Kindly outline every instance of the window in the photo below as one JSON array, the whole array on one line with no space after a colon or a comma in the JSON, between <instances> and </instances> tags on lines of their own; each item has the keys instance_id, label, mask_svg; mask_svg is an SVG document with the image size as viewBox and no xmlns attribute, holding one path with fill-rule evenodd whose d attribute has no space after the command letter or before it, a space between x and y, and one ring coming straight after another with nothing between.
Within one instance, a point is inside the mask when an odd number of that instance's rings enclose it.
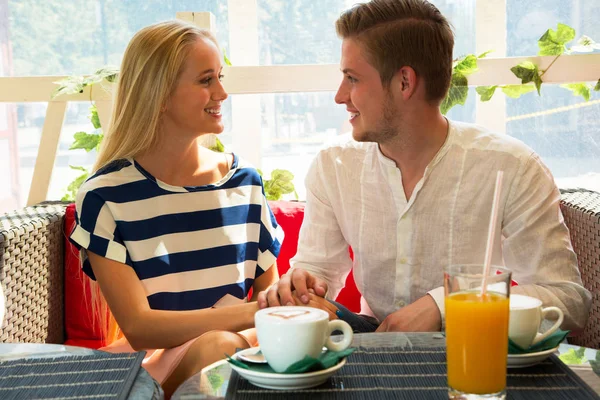
<instances>
[{"instance_id":1,"label":"window","mask_svg":"<svg viewBox=\"0 0 600 400\"><path fill-rule=\"evenodd\" d=\"M8 14L0 13L0 49L12 48L12 53L0 50L0 77L87 74L106 64L118 65L126 45L135 32L148 24L172 18L180 11L209 11L214 15L218 40L234 65L226 74L225 83L231 95L224 109L226 131L219 137L227 148L248 159L268 175L272 169L283 168L293 171L299 195L303 198L305 172L319 148L330 138L348 131L347 114L343 106L336 105L333 99L341 77L338 70L341 41L335 34L334 22L342 11L357 0L151 0L97 0L89 2L58 0L7 0ZM517 99L506 98L499 92L490 104L480 102L473 86L465 105L455 107L447 114L451 119L480 123L520 139L540 154L562 187L580 186L600 191L600 163L595 160L600 151L600 128L596 123L600 116L600 93L594 92L588 103L560 86L560 80L570 81L569 72L561 72L557 83L543 85L541 98L532 92ZM576 28L578 39L583 33L600 42L600 27L593 18L600 12L600 4L595 0L546 1L526 0L433 0L454 25L456 34L455 57L491 50L490 58L533 56L538 52L537 41L547 28L555 29L558 21ZM0 165L6 173L1 174L0 211L26 203L46 109L46 103L25 102L25 97L16 94L0 106ZM69 149L74 131L90 130L87 120L89 102L72 102L67 109L48 198L60 198L76 173L69 165L91 166L95 153ZM490 60L491 67L471 81L492 84L508 67L501 60Z\"/></svg>"}]
</instances>

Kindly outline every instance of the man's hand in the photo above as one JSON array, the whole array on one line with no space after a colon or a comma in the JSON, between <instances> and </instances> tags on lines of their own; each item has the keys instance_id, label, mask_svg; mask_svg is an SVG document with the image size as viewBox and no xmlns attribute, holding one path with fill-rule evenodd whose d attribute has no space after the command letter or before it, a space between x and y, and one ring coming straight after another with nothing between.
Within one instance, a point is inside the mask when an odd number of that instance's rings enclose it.
<instances>
[{"instance_id":1,"label":"man's hand","mask_svg":"<svg viewBox=\"0 0 600 400\"><path fill-rule=\"evenodd\" d=\"M296 296L302 304L306 305L310 302L309 289L312 289L317 296L324 297L328 288L325 281L312 275L306 271L299 268L292 270L281 277L279 281L274 284L268 289L259 293L257 300L260 309L276 306L285 305L296 305L292 293L295 289Z\"/></svg>"},{"instance_id":2,"label":"man's hand","mask_svg":"<svg viewBox=\"0 0 600 400\"><path fill-rule=\"evenodd\" d=\"M436 303L430 295L425 295L411 304L393 313L388 315L375 332L394 332L392 331L414 332L441 331L441 316L440 311Z\"/></svg>"}]
</instances>

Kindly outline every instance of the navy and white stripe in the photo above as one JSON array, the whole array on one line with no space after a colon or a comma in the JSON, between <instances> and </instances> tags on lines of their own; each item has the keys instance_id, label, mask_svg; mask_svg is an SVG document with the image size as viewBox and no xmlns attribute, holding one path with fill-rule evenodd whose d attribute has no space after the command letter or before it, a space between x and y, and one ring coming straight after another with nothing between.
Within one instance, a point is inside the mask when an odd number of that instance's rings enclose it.
<instances>
[{"instance_id":1,"label":"navy and white stripe","mask_svg":"<svg viewBox=\"0 0 600 400\"><path fill-rule=\"evenodd\" d=\"M219 183L198 187L175 187L158 181L133 160L117 160L104 167L82 185L77 196L76 226L69 239L78 247L132 267L144 286L151 308L167 310L186 310L210 307L227 294L244 301L255 279L273 265L279 253L283 235L268 205L258 172L234 155L234 162L228 174ZM95 279L86 254L82 251L84 273Z\"/></svg>"}]
</instances>

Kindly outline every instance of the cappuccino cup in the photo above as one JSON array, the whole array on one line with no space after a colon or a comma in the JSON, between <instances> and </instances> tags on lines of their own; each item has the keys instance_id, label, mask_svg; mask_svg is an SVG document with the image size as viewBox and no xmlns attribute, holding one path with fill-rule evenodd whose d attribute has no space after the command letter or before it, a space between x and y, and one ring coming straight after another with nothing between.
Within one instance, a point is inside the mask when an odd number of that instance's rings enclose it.
<instances>
[{"instance_id":1,"label":"cappuccino cup","mask_svg":"<svg viewBox=\"0 0 600 400\"><path fill-rule=\"evenodd\" d=\"M332 351L341 351L348 348L353 338L353 332L349 324L341 320L329 321L329 314L322 310L310 307L296 306L282 306L263 309L255 313L255 324L257 336L261 351L271 368L277 372L283 372L291 365L302 360L307 356L318 358L322 351L323 346ZM331 333L337 330L342 331L343 339L339 342L332 342Z\"/></svg>"},{"instance_id":2,"label":"cappuccino cup","mask_svg":"<svg viewBox=\"0 0 600 400\"><path fill-rule=\"evenodd\" d=\"M563 312L557 307L542 307L542 303L540 299L522 295L510 295L509 337L513 342L522 348L526 349L538 343L546 338L559 328L563 321L564 317ZM539 333L540 327L542 322L548 313L554 313L559 316L552 327L544 333Z\"/></svg>"}]
</instances>

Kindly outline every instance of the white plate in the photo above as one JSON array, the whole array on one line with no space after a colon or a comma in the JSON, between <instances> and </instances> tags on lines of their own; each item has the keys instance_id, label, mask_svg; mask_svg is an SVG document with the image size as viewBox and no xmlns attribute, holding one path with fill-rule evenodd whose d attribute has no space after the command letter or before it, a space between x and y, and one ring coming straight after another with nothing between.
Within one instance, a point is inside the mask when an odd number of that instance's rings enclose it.
<instances>
[{"instance_id":1,"label":"white plate","mask_svg":"<svg viewBox=\"0 0 600 400\"><path fill-rule=\"evenodd\" d=\"M508 354L507 367L510 368L522 368L531 366L536 364L544 360L554 353L558 351L558 346L555 348L535 353L519 354Z\"/></svg>"},{"instance_id":2,"label":"white plate","mask_svg":"<svg viewBox=\"0 0 600 400\"><path fill-rule=\"evenodd\" d=\"M312 372L293 374L268 373L253 371L241 368L230 363L231 368L237 372L251 383L259 387L278 390L292 390L303 389L317 386L323 383L339 369L345 365L347 359L343 358L339 363L332 367L324 370ZM247 353L254 354L257 350L256 347L243 350L233 355L237 360L237 355Z\"/></svg>"}]
</instances>

